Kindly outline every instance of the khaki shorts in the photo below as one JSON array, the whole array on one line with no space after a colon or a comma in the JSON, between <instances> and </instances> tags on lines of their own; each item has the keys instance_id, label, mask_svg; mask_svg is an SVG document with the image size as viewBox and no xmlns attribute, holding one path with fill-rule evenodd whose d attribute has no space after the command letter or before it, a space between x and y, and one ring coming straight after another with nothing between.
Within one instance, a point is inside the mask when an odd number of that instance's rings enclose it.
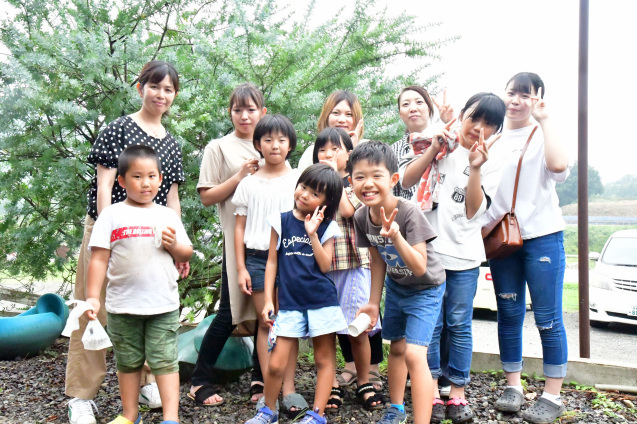
<instances>
[{"instance_id":1,"label":"khaki shorts","mask_svg":"<svg viewBox=\"0 0 637 424\"><path fill-rule=\"evenodd\" d=\"M141 370L146 360L154 375L163 375L178 372L177 342L179 323L179 310L151 316L107 313L107 328L109 336L113 345L118 371L125 373L133 373Z\"/></svg>"}]
</instances>

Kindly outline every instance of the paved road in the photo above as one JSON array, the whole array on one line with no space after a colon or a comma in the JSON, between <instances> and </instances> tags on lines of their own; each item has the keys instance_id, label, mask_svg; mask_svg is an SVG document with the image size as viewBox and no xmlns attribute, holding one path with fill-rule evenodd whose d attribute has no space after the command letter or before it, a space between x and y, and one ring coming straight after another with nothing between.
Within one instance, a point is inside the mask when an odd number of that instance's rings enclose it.
<instances>
[{"instance_id":1,"label":"paved road","mask_svg":"<svg viewBox=\"0 0 637 424\"><path fill-rule=\"evenodd\" d=\"M637 367L637 358L634 352L637 345L637 325L610 324L609 328L600 329L591 327L590 346L591 359L606 362L618 363ZM477 310L474 313L473 329L474 335L474 350L491 353L498 353L497 329L496 312ZM536 328L532 311L527 311L523 331L523 338L524 342L523 355L540 357L542 353L539 334ZM565 313L564 317L567 334L569 353L569 359L579 359L579 318L578 313Z\"/></svg>"}]
</instances>

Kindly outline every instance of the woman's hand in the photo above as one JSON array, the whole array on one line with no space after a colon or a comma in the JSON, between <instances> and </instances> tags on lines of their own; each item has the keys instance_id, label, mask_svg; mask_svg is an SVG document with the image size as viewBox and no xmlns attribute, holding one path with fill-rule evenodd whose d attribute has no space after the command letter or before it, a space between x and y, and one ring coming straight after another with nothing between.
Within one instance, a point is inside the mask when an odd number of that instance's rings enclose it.
<instances>
[{"instance_id":1,"label":"woman's hand","mask_svg":"<svg viewBox=\"0 0 637 424\"><path fill-rule=\"evenodd\" d=\"M469 157L469 161L471 168L475 169L479 169L488 159L488 146L484 139L484 131L481 127L480 133L479 140L471 147ZM501 135L497 135L494 140L490 143L492 145Z\"/></svg>"},{"instance_id":2,"label":"woman's hand","mask_svg":"<svg viewBox=\"0 0 637 424\"><path fill-rule=\"evenodd\" d=\"M247 269L243 269L238 271L238 281L239 287L241 291L242 292L247 295L251 295L252 293L251 281L251 277Z\"/></svg>"},{"instance_id":3,"label":"woman's hand","mask_svg":"<svg viewBox=\"0 0 637 424\"><path fill-rule=\"evenodd\" d=\"M530 97L527 101L531 109L533 118L539 123L549 117L549 115L546 103L544 99L542 99L542 90L541 86L538 90L537 96Z\"/></svg>"},{"instance_id":4,"label":"woman's hand","mask_svg":"<svg viewBox=\"0 0 637 424\"><path fill-rule=\"evenodd\" d=\"M259 170L258 160L257 158L254 158L244 161L239 170L237 174L241 180L242 179L248 175L254 174L255 172Z\"/></svg>"},{"instance_id":5,"label":"woman's hand","mask_svg":"<svg viewBox=\"0 0 637 424\"><path fill-rule=\"evenodd\" d=\"M319 211L318 205L312 215L308 214L305 219L305 228L309 237L315 234L317 230L324 218L324 212L327 206L323 206Z\"/></svg>"},{"instance_id":6,"label":"woman's hand","mask_svg":"<svg viewBox=\"0 0 637 424\"><path fill-rule=\"evenodd\" d=\"M451 126L455 123L456 119L454 118L445 124L446 125L439 131L432 136L432 142L431 147L433 147L434 151L438 152L446 142L446 140L451 139L455 139L455 135L450 132Z\"/></svg>"},{"instance_id":7,"label":"woman's hand","mask_svg":"<svg viewBox=\"0 0 637 424\"><path fill-rule=\"evenodd\" d=\"M441 121L446 124L450 122L454 117L454 111L451 105L447 101L446 89L443 89L443 97L442 104L438 103L435 98L431 98L434 104L438 110Z\"/></svg>"},{"instance_id":8,"label":"woman's hand","mask_svg":"<svg viewBox=\"0 0 637 424\"><path fill-rule=\"evenodd\" d=\"M382 227L380 233L381 236L388 238L393 240L399 233L400 235L399 229L400 230L398 223L395 222L395 218L398 212L398 208L394 209L388 219L385 213L384 207L381 207L381 213Z\"/></svg>"},{"instance_id":9,"label":"woman's hand","mask_svg":"<svg viewBox=\"0 0 637 424\"><path fill-rule=\"evenodd\" d=\"M353 131L349 131L348 134L350 137L352 141L353 147L356 147L358 144L362 135L363 121L363 119L361 118Z\"/></svg>"}]
</instances>

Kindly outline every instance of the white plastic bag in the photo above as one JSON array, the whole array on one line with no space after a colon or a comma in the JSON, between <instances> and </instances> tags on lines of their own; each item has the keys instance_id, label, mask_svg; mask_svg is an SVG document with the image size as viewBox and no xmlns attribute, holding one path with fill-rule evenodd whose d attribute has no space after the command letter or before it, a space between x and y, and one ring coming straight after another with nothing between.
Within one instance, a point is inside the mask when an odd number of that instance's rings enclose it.
<instances>
[{"instance_id":1,"label":"white plastic bag","mask_svg":"<svg viewBox=\"0 0 637 424\"><path fill-rule=\"evenodd\" d=\"M90 320L82 337L82 341L86 350L100 350L112 346L112 344L106 332L97 319L95 320ZM76 305L70 313L65 327L62 333L63 336L70 337L72 332L79 329L79 318L88 310L94 310L91 304L85 301L77 300L70 300L65 303L70 306L74 304Z\"/></svg>"},{"instance_id":2,"label":"white plastic bag","mask_svg":"<svg viewBox=\"0 0 637 424\"><path fill-rule=\"evenodd\" d=\"M100 350L112 346L112 344L106 332L97 319L93 320L90 320L82 337L82 341L86 350Z\"/></svg>"}]
</instances>

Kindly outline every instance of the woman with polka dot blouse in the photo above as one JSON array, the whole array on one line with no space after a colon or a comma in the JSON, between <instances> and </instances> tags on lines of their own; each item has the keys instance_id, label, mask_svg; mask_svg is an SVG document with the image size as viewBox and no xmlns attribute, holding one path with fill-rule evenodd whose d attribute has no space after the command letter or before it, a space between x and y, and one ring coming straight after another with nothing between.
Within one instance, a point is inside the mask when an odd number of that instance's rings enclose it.
<instances>
[{"instance_id":1,"label":"woman with polka dot blouse","mask_svg":"<svg viewBox=\"0 0 637 424\"><path fill-rule=\"evenodd\" d=\"M163 180L154 202L172 208L180 215L180 204L177 185L185 181L180 147L176 139L166 131L160 119L167 113L178 92L179 80L176 69L171 63L155 60L145 64L138 78L137 89L142 101L141 109L133 114L121 117L110 123L99 135L88 156L88 162L95 167L96 173L88 193L88 204L83 239L79 255L75 286L75 299L85 300L86 281L90 252L88 245L94 223L103 207L126 200L126 192L116 181L119 154L127 147L133 145L146 145L153 148L159 155L163 171ZM105 350L95 351L85 350L81 339L87 322L84 314L80 320L80 329L72 333L69 349L66 373L66 394L74 398L69 403L69 416L71 423L95 423L92 401L103 381L106 371ZM142 389L140 398L152 407L161 406L156 385L150 384ZM182 277L188 276L189 265L185 264L176 264ZM106 324L106 310L100 310L98 318L102 325ZM99 302L104 302L106 284L104 284Z\"/></svg>"}]
</instances>

